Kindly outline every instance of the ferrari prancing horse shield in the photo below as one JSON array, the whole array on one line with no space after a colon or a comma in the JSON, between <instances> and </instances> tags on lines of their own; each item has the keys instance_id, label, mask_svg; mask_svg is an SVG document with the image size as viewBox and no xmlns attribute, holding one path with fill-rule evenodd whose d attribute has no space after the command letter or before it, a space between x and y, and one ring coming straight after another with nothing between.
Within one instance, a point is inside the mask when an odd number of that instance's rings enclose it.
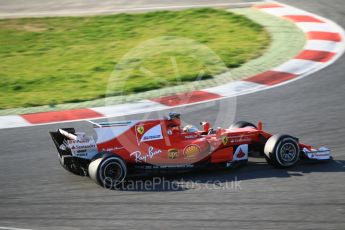
<instances>
[{"instance_id":1,"label":"ferrari prancing horse shield","mask_svg":"<svg viewBox=\"0 0 345 230\"><path fill-rule=\"evenodd\" d=\"M138 126L137 128L137 132L142 135L144 132L144 127L142 126Z\"/></svg>"},{"instance_id":2,"label":"ferrari prancing horse shield","mask_svg":"<svg viewBox=\"0 0 345 230\"><path fill-rule=\"evenodd\" d=\"M228 141L228 137L227 136L223 136L222 139L223 146L224 145L226 145Z\"/></svg>"}]
</instances>

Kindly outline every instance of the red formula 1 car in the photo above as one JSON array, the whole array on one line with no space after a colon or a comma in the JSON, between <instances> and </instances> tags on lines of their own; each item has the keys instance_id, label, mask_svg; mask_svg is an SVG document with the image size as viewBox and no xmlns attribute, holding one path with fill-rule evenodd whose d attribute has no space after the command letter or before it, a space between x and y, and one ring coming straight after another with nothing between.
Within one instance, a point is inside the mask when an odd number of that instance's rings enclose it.
<instances>
[{"instance_id":1,"label":"red formula 1 car","mask_svg":"<svg viewBox=\"0 0 345 230\"><path fill-rule=\"evenodd\" d=\"M242 121L236 122L227 129L221 128L213 129L208 122L201 122L203 129L199 131L196 127L189 125L181 128L180 114L170 113L167 118L155 120L93 123L94 129L97 134L97 143L92 136L87 136L83 133L75 132L74 128L64 128L50 133L59 153L60 164L66 169L74 174L89 176L99 184L108 187L113 187L124 181L127 175L153 171L157 172L192 169L204 167L233 167L246 164L250 155L254 153L259 153L266 159L268 163L276 167L285 168L295 165L299 160L322 161L331 159L330 150L324 147L317 150L308 145L300 143L297 137L281 134L273 135L264 131L261 122L257 125Z\"/></svg>"}]
</instances>

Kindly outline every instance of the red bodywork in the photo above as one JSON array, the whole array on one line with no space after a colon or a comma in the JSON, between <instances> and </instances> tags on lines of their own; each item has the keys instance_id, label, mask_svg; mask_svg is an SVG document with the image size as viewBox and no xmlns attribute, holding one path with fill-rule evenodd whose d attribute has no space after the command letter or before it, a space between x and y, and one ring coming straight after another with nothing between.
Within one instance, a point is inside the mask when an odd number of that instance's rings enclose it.
<instances>
[{"instance_id":1,"label":"red bodywork","mask_svg":"<svg viewBox=\"0 0 345 230\"><path fill-rule=\"evenodd\" d=\"M262 126L259 121L258 128L246 127L247 128L226 129L218 129L213 132L209 132L209 123L203 122L204 131L185 131L180 128L179 120L162 119L162 120L135 121L95 124L94 128L98 136L97 146L99 151L105 151L115 153L121 156L128 164L148 164L164 166L174 166L194 164L199 162L208 161L215 163L230 162L236 160L246 160L248 157L248 149L253 144L262 142L272 136L272 135L262 130ZM235 151L239 146L243 146L239 150ZM300 146L310 148L309 146L302 145Z\"/></svg>"}]
</instances>

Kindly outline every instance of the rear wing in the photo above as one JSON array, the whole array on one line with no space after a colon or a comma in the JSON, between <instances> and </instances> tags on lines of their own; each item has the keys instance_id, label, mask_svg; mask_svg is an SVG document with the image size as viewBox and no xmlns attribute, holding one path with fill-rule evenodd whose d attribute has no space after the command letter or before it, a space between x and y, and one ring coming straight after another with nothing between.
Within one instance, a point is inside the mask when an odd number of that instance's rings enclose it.
<instances>
[{"instance_id":1,"label":"rear wing","mask_svg":"<svg viewBox=\"0 0 345 230\"><path fill-rule=\"evenodd\" d=\"M98 153L97 146L92 136L85 135L85 133L77 132L72 128L63 128L56 131L49 132L57 149L61 157L66 156L70 156L87 159L91 159Z\"/></svg>"},{"instance_id":2,"label":"rear wing","mask_svg":"<svg viewBox=\"0 0 345 230\"><path fill-rule=\"evenodd\" d=\"M49 133L54 143L54 144L58 151L60 156L61 157L65 155L72 155L71 150L68 148L66 148L67 144L67 140L76 140L77 136L75 134L75 129L73 128L61 128L56 131L50 131Z\"/></svg>"}]
</instances>

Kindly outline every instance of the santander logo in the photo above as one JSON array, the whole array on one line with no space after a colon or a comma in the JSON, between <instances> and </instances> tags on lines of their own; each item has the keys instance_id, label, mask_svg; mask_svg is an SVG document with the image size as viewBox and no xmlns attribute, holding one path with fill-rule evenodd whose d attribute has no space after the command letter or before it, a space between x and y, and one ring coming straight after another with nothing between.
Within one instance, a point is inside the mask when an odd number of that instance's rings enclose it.
<instances>
[{"instance_id":1,"label":"santander logo","mask_svg":"<svg viewBox=\"0 0 345 230\"><path fill-rule=\"evenodd\" d=\"M248 158L248 145L246 144L242 144L244 145L239 145L236 150L234 154L234 160L243 160L247 158Z\"/></svg>"},{"instance_id":2,"label":"santander logo","mask_svg":"<svg viewBox=\"0 0 345 230\"><path fill-rule=\"evenodd\" d=\"M245 156L245 154L242 150L241 148L240 151L237 155L238 158L241 158Z\"/></svg>"}]
</instances>

